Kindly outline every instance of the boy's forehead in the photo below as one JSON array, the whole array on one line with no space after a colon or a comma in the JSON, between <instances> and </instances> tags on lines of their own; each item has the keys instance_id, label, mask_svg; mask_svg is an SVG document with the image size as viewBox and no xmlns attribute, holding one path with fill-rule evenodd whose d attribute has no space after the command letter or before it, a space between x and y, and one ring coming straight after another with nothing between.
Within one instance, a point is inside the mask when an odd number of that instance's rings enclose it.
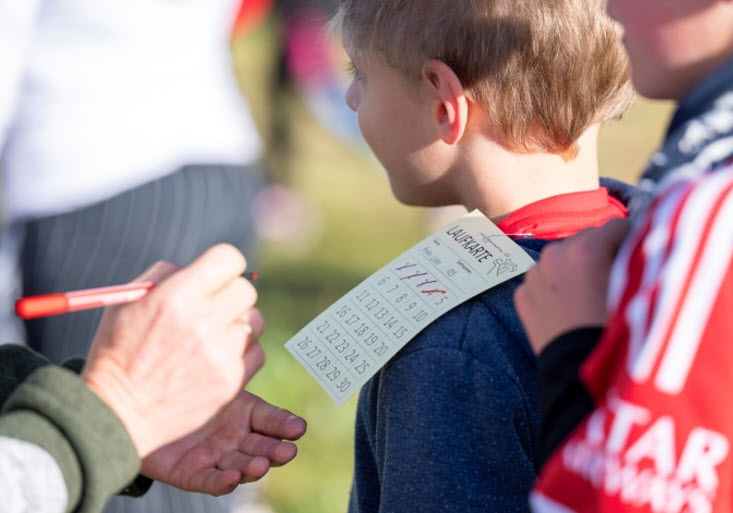
<instances>
[{"instance_id":1,"label":"boy's forehead","mask_svg":"<svg viewBox=\"0 0 733 513\"><path fill-rule=\"evenodd\" d=\"M383 58L376 54L371 52L355 51L348 51L347 49L346 53L352 63L358 67L367 68L374 70L387 69L392 69Z\"/></svg>"}]
</instances>

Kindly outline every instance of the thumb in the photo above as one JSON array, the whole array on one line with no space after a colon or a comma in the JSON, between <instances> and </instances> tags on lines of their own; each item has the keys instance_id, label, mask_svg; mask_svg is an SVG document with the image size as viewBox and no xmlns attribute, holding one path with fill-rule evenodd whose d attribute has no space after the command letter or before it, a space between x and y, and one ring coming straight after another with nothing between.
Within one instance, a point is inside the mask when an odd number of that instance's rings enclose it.
<instances>
[{"instance_id":1,"label":"thumb","mask_svg":"<svg viewBox=\"0 0 733 513\"><path fill-rule=\"evenodd\" d=\"M598 238L595 242L604 248L608 254L615 256L626 237L630 228L630 222L626 219L615 218L611 220L599 228L596 234Z\"/></svg>"},{"instance_id":2,"label":"thumb","mask_svg":"<svg viewBox=\"0 0 733 513\"><path fill-rule=\"evenodd\" d=\"M592 227L579 232L576 236L566 239L567 243L586 248L596 259L600 259L613 261L630 228L630 222L626 219L615 218L598 227Z\"/></svg>"},{"instance_id":3,"label":"thumb","mask_svg":"<svg viewBox=\"0 0 733 513\"><path fill-rule=\"evenodd\" d=\"M159 261L155 263L140 275L132 280L131 282L145 282L160 283L179 270L179 267L167 261Z\"/></svg>"}]
</instances>

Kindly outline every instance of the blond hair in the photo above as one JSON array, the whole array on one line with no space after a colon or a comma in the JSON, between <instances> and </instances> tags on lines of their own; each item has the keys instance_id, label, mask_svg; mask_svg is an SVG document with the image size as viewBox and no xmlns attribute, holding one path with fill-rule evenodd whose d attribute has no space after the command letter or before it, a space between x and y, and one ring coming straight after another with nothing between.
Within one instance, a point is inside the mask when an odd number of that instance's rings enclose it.
<instances>
[{"instance_id":1,"label":"blond hair","mask_svg":"<svg viewBox=\"0 0 733 513\"><path fill-rule=\"evenodd\" d=\"M575 157L577 139L593 124L620 116L631 104L633 94L629 81L629 64L620 39L620 27L604 13L605 0L341 0L339 9L331 23L330 31L340 35L347 51L353 55L374 55L401 72L411 81L419 80L422 67L429 59L437 59L447 64L457 75L470 100L482 106L502 132L507 146L514 150L527 152L546 151Z\"/></svg>"}]
</instances>

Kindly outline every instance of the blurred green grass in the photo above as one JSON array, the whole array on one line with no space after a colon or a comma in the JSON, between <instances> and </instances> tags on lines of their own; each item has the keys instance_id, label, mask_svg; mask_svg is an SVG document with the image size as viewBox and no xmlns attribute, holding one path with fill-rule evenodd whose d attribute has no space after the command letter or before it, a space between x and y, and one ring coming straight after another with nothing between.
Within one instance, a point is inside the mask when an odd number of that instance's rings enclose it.
<instances>
[{"instance_id":1,"label":"blurred green grass","mask_svg":"<svg viewBox=\"0 0 733 513\"><path fill-rule=\"evenodd\" d=\"M346 147L314 122L302 103L291 94L279 99L278 108L285 108L292 127L294 152L290 155L270 155L270 163L287 166L290 184L305 195L318 215L322 228L317 244L305 250L273 245L264 248L258 283L259 305L267 320L267 329L262 341L267 353L268 363L254 380L251 389L271 401L304 416L309 424L308 433L299 444L299 457L283 469L274 469L265 480L265 492L276 513L335 513L346 511L353 464L352 445L355 397L342 407L337 407L282 346L286 341L315 316L372 272L425 236L428 210L405 207L392 198L384 172L364 149ZM602 174L634 182L651 152L661 140L664 126L671 110L670 104L638 101L621 121L609 123L602 130L600 156ZM241 86L263 133L270 133L272 112L271 91L277 28L271 20L248 37L235 40L233 54Z\"/></svg>"}]
</instances>

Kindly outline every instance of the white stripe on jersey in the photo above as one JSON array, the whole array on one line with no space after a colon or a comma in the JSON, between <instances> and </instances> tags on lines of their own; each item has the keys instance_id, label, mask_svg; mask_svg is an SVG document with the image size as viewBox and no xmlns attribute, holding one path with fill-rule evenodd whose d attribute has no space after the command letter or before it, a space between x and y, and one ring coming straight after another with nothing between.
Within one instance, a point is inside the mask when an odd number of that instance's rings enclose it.
<instances>
[{"instance_id":1,"label":"white stripe on jersey","mask_svg":"<svg viewBox=\"0 0 733 513\"><path fill-rule=\"evenodd\" d=\"M680 392L685 383L719 292L733 257L733 237L731 237L730 224L733 219L733 193L728 191L719 211L715 216L715 221L704 244L704 251L695 267L695 273L688 292L684 298L679 315L675 322L666 351L655 380L655 385L658 390L671 394L676 394ZM733 183L733 177L727 176L726 184L715 183L717 190Z\"/></svg>"},{"instance_id":2,"label":"white stripe on jersey","mask_svg":"<svg viewBox=\"0 0 733 513\"><path fill-rule=\"evenodd\" d=\"M665 218L672 214L667 210L675 207L677 202L686 189L685 185L681 183L669 190L669 201L665 201L656 208L652 218L641 218L642 222L632 228L631 232L622 246L616 258L610 275L607 301L609 312L616 311L619 307L623 293L629 286L628 282L630 261L638 246L646 240L650 226L660 226L660 218Z\"/></svg>"},{"instance_id":3,"label":"white stripe on jersey","mask_svg":"<svg viewBox=\"0 0 733 513\"><path fill-rule=\"evenodd\" d=\"M653 227L662 226L662 230L669 231L676 214L681 210L680 223L672 237L674 246L670 254L666 256L667 243L670 233L656 232L656 228L648 235L653 238L651 243L644 242L644 266L642 282L625 309L629 333L629 357L626 368L633 380L643 382L649 378L667 339L670 329L674 325L678 306L681 301L685 284L696 268L695 256L703 243L703 229L711 215L711 210L720 196L721 191L731 180L729 173L715 173L696 183L689 197L682 201L693 183L681 184L658 205L654 212ZM658 287L658 294L655 303L651 304L654 287ZM650 309L652 314L650 327L648 323ZM660 269L661 263L666 259L666 265Z\"/></svg>"},{"instance_id":4,"label":"white stripe on jersey","mask_svg":"<svg viewBox=\"0 0 733 513\"><path fill-rule=\"evenodd\" d=\"M610 313L617 310L622 297L623 291L627 288L628 270L631 257L648 228L649 220L645 218L644 221L637 226L632 227L632 231L622 245L614 261L609 278L607 298L608 312Z\"/></svg>"},{"instance_id":5,"label":"white stripe on jersey","mask_svg":"<svg viewBox=\"0 0 733 513\"><path fill-rule=\"evenodd\" d=\"M660 280L660 272L667 253L671 232L671 224L689 187L689 184L678 184L657 207L653 213L651 230L642 243L644 259L642 279L626 310L626 318L629 329L629 349L628 372L635 379L642 382L648 378L657 359L663 340L662 336L654 337L655 324L649 325L649 310L654 309L652 320L658 320L660 311L663 307L672 308L677 304L666 305L662 291L668 283L662 282L656 304L652 305L652 290Z\"/></svg>"}]
</instances>

